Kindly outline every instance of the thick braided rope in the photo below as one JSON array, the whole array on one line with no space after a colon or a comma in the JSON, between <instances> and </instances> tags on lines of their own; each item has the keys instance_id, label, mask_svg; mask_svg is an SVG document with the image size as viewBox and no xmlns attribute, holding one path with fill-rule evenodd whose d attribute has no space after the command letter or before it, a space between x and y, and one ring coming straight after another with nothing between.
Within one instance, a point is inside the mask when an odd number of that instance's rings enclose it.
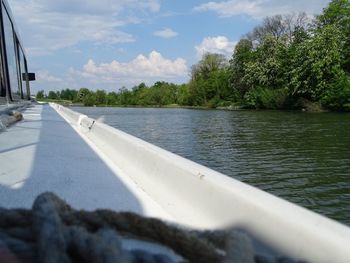
<instances>
[{"instance_id":1,"label":"thick braided rope","mask_svg":"<svg viewBox=\"0 0 350 263\"><path fill-rule=\"evenodd\" d=\"M130 237L155 242L171 248L189 262L219 262L223 260L223 256L214 245L205 239L199 238L197 234L165 223L157 219L142 217L132 213L118 213L108 210L98 210L94 212L76 211L52 193L41 194L35 201L32 210L18 209L0 209L0 238L2 246L16 254L19 258L28 262L78 262L82 260L89 262L134 262L135 258L148 256L136 250L134 255L122 250L117 232ZM164 263L165 258L160 255L155 255L158 259L163 258Z\"/></svg>"},{"instance_id":2,"label":"thick braided rope","mask_svg":"<svg viewBox=\"0 0 350 263\"><path fill-rule=\"evenodd\" d=\"M189 231L153 218L145 218L135 214L126 212L118 213L108 210L98 210L91 212L74 210L65 202L52 193L44 193L36 198L31 210L21 209L0 209L0 262L3 255L13 254L23 262L57 263L62 262L94 262L98 263L121 262L170 263L175 262L165 255L155 255L145 251L137 250L129 251L123 249L121 241L123 237L147 241L160 244L173 250L187 262L198 262L202 263L219 262L225 263L234 262L295 262L285 258L269 260L263 257L255 255L251 241L246 234L235 231Z\"/></svg>"}]
</instances>

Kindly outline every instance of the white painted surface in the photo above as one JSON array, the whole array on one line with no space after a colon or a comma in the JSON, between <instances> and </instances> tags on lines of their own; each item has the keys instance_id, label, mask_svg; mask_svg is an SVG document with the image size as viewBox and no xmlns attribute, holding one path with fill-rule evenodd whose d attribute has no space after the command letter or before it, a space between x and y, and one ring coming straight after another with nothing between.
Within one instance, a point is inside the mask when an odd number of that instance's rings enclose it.
<instances>
[{"instance_id":1,"label":"white painted surface","mask_svg":"<svg viewBox=\"0 0 350 263\"><path fill-rule=\"evenodd\" d=\"M228 226L245 230L257 239L281 253L292 257L296 259L314 262L349 262L350 256L350 231L348 227L283 200L178 156L104 124L74 112L69 109L53 104L53 106L100 155L103 159L107 159L122 174L128 176L168 213L172 215L178 223L197 228L219 228Z\"/></svg>"},{"instance_id":2,"label":"white painted surface","mask_svg":"<svg viewBox=\"0 0 350 263\"><path fill-rule=\"evenodd\" d=\"M24 111L24 120L0 133L0 206L9 208L16 207L30 208L37 194L47 191L55 192L70 203L74 208L92 210L99 208L107 208L119 211L132 211L143 215L170 219L169 215L163 210L128 178L124 178L109 164L102 159L72 128L57 112L48 105L37 105Z\"/></svg>"}]
</instances>

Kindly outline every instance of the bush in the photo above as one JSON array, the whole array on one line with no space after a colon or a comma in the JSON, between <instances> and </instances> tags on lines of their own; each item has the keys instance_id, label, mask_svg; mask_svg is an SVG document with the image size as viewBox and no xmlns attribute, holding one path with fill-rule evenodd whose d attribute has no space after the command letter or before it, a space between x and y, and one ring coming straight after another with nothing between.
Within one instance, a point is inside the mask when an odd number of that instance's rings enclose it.
<instances>
[{"instance_id":1,"label":"bush","mask_svg":"<svg viewBox=\"0 0 350 263\"><path fill-rule=\"evenodd\" d=\"M45 97L45 95L44 90L39 90L41 91L38 91L36 95L36 99L44 99Z\"/></svg>"},{"instance_id":2,"label":"bush","mask_svg":"<svg viewBox=\"0 0 350 263\"><path fill-rule=\"evenodd\" d=\"M324 112L325 110L322 106L320 102L313 102L308 99L302 97L298 97L295 102L291 107L292 109L296 109L308 112Z\"/></svg>"},{"instance_id":3,"label":"bush","mask_svg":"<svg viewBox=\"0 0 350 263\"><path fill-rule=\"evenodd\" d=\"M94 94L90 93L86 95L83 100L84 106L92 106L96 105L96 100Z\"/></svg>"},{"instance_id":4,"label":"bush","mask_svg":"<svg viewBox=\"0 0 350 263\"><path fill-rule=\"evenodd\" d=\"M333 83L332 83L325 93L321 100L322 105L327 108L334 110L345 110L349 111L350 109L350 77L345 74L343 74Z\"/></svg>"},{"instance_id":5,"label":"bush","mask_svg":"<svg viewBox=\"0 0 350 263\"><path fill-rule=\"evenodd\" d=\"M215 97L213 98L206 103L208 104L204 105L210 108L216 108L219 103L220 103L220 99L217 97Z\"/></svg>"},{"instance_id":6,"label":"bush","mask_svg":"<svg viewBox=\"0 0 350 263\"><path fill-rule=\"evenodd\" d=\"M350 103L347 103L343 105L345 107L343 109L346 111L350 111Z\"/></svg>"},{"instance_id":7,"label":"bush","mask_svg":"<svg viewBox=\"0 0 350 263\"><path fill-rule=\"evenodd\" d=\"M260 87L252 90L247 93L244 98L244 102L248 108L263 109L283 109L285 106L286 102L288 98L288 90L284 89L278 89L274 90Z\"/></svg>"},{"instance_id":8,"label":"bush","mask_svg":"<svg viewBox=\"0 0 350 263\"><path fill-rule=\"evenodd\" d=\"M217 104L216 106L219 107L229 107L233 105L233 102L231 101L224 100L220 100Z\"/></svg>"}]
</instances>

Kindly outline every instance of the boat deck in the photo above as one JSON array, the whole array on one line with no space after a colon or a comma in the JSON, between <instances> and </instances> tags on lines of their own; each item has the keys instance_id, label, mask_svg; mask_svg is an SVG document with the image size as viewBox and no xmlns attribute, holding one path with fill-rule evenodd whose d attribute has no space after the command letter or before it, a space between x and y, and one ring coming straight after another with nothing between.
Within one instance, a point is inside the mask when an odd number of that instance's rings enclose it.
<instances>
[{"instance_id":1,"label":"boat deck","mask_svg":"<svg viewBox=\"0 0 350 263\"><path fill-rule=\"evenodd\" d=\"M29 208L38 194L48 191L54 192L77 209L93 210L99 208L106 208L118 211L130 211L147 216L158 217L171 220L167 213L145 193L130 179L119 174L107 158L101 157L74 129L71 125L67 122L52 108L48 105L35 105L24 112L24 120L12 126L0 133L0 206L9 208L18 207Z\"/></svg>"}]
</instances>

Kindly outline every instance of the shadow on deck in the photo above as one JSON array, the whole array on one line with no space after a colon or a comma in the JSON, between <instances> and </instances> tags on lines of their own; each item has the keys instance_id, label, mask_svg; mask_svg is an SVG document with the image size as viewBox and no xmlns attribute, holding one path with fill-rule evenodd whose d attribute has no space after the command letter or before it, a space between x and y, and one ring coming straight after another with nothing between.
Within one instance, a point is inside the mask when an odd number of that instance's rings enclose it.
<instances>
[{"instance_id":1,"label":"shadow on deck","mask_svg":"<svg viewBox=\"0 0 350 263\"><path fill-rule=\"evenodd\" d=\"M139 199L127 185L123 182L117 176L86 143L65 120L60 117L49 105L36 105L24 111L24 120L9 128L0 134L0 206L9 208L18 207L29 208L37 195L46 191L54 192L76 208L92 210L98 208L108 208L120 211L130 211L143 214L144 210Z\"/></svg>"}]
</instances>

